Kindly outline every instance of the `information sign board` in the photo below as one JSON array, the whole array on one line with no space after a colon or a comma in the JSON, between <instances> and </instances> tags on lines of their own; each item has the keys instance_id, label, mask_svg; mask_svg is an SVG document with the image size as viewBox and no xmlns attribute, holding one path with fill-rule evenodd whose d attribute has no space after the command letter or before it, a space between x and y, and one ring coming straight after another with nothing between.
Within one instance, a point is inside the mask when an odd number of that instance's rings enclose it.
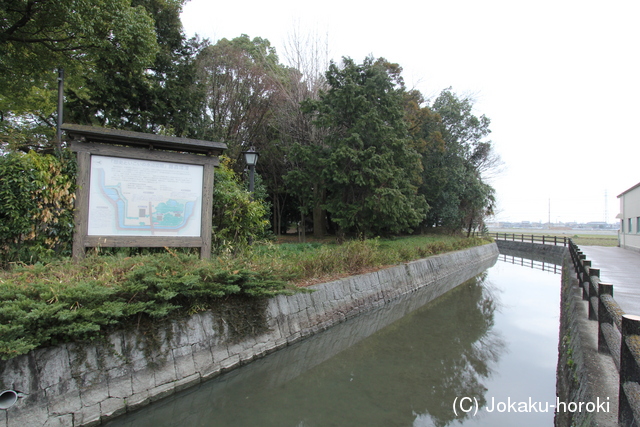
<instances>
[{"instance_id":1,"label":"information sign board","mask_svg":"<svg viewBox=\"0 0 640 427\"><path fill-rule=\"evenodd\" d=\"M203 177L203 165L196 165L92 155L91 160L91 172L89 196L88 236L182 236L199 237L201 229L201 212Z\"/></svg>"}]
</instances>

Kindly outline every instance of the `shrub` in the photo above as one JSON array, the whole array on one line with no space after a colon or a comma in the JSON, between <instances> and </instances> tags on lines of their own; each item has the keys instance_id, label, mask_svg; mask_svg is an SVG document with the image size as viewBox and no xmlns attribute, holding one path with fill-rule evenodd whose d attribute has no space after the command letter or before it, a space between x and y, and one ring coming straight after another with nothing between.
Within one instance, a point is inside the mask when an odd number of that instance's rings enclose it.
<instances>
[{"instance_id":1,"label":"shrub","mask_svg":"<svg viewBox=\"0 0 640 427\"><path fill-rule=\"evenodd\" d=\"M230 167L230 162L228 158L222 157L220 166L215 170L215 182L213 200L212 246L218 253L227 251L236 253L244 248L251 242L265 237L270 224L268 220L269 210L265 203L260 200L252 200L249 192L244 189L238 177Z\"/></svg>"},{"instance_id":2,"label":"shrub","mask_svg":"<svg viewBox=\"0 0 640 427\"><path fill-rule=\"evenodd\" d=\"M75 173L75 164L71 153L65 151L60 157L32 152L28 153L13 152L0 156L0 239L0 263L6 266L8 262L19 261L32 262L49 259L56 254L70 254L73 231L73 209Z\"/></svg>"}]
</instances>

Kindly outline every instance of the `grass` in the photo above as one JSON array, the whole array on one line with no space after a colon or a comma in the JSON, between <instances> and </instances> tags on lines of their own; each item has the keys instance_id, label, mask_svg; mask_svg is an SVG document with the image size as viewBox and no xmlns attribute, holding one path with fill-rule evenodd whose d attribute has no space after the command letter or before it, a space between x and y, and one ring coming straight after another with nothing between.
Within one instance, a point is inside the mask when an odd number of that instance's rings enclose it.
<instances>
[{"instance_id":1,"label":"grass","mask_svg":"<svg viewBox=\"0 0 640 427\"><path fill-rule=\"evenodd\" d=\"M183 316L209 309L216 310L232 300L244 305L257 298L298 291L311 284L360 273L407 261L487 243L485 239L445 236L418 236L383 240L350 241L341 245L316 242L305 243L257 244L240 254L220 256L201 261L195 254L167 248L165 253L133 256L117 255L88 257L80 262L61 260L49 264L17 265L0 273L0 359L8 359L45 345L78 340L89 341L103 336L107 331L128 324L153 323L164 319Z\"/></svg>"}]
</instances>

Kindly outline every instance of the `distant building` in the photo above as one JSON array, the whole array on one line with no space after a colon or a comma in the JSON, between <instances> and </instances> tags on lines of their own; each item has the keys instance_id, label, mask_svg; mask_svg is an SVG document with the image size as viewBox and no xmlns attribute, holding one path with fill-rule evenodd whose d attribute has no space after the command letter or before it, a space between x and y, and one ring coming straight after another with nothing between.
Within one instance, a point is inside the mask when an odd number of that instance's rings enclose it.
<instances>
[{"instance_id":1,"label":"distant building","mask_svg":"<svg viewBox=\"0 0 640 427\"><path fill-rule=\"evenodd\" d=\"M620 212L617 217L620 219L619 243L620 247L640 251L640 183L639 183L617 196L620 200Z\"/></svg>"}]
</instances>

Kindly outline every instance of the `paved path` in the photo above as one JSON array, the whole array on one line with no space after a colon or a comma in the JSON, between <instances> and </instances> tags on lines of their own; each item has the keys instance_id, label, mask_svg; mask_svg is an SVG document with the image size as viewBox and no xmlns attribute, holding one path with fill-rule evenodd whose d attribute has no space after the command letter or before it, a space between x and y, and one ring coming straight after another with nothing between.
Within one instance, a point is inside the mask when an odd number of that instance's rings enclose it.
<instances>
[{"instance_id":1,"label":"paved path","mask_svg":"<svg viewBox=\"0 0 640 427\"><path fill-rule=\"evenodd\" d=\"M600 278L602 282L612 284L613 286L614 298L625 313L630 314L640 315L640 253L617 247L585 246L579 246L582 251L586 256L586 259L592 261L592 268L600 268Z\"/></svg>"}]
</instances>

